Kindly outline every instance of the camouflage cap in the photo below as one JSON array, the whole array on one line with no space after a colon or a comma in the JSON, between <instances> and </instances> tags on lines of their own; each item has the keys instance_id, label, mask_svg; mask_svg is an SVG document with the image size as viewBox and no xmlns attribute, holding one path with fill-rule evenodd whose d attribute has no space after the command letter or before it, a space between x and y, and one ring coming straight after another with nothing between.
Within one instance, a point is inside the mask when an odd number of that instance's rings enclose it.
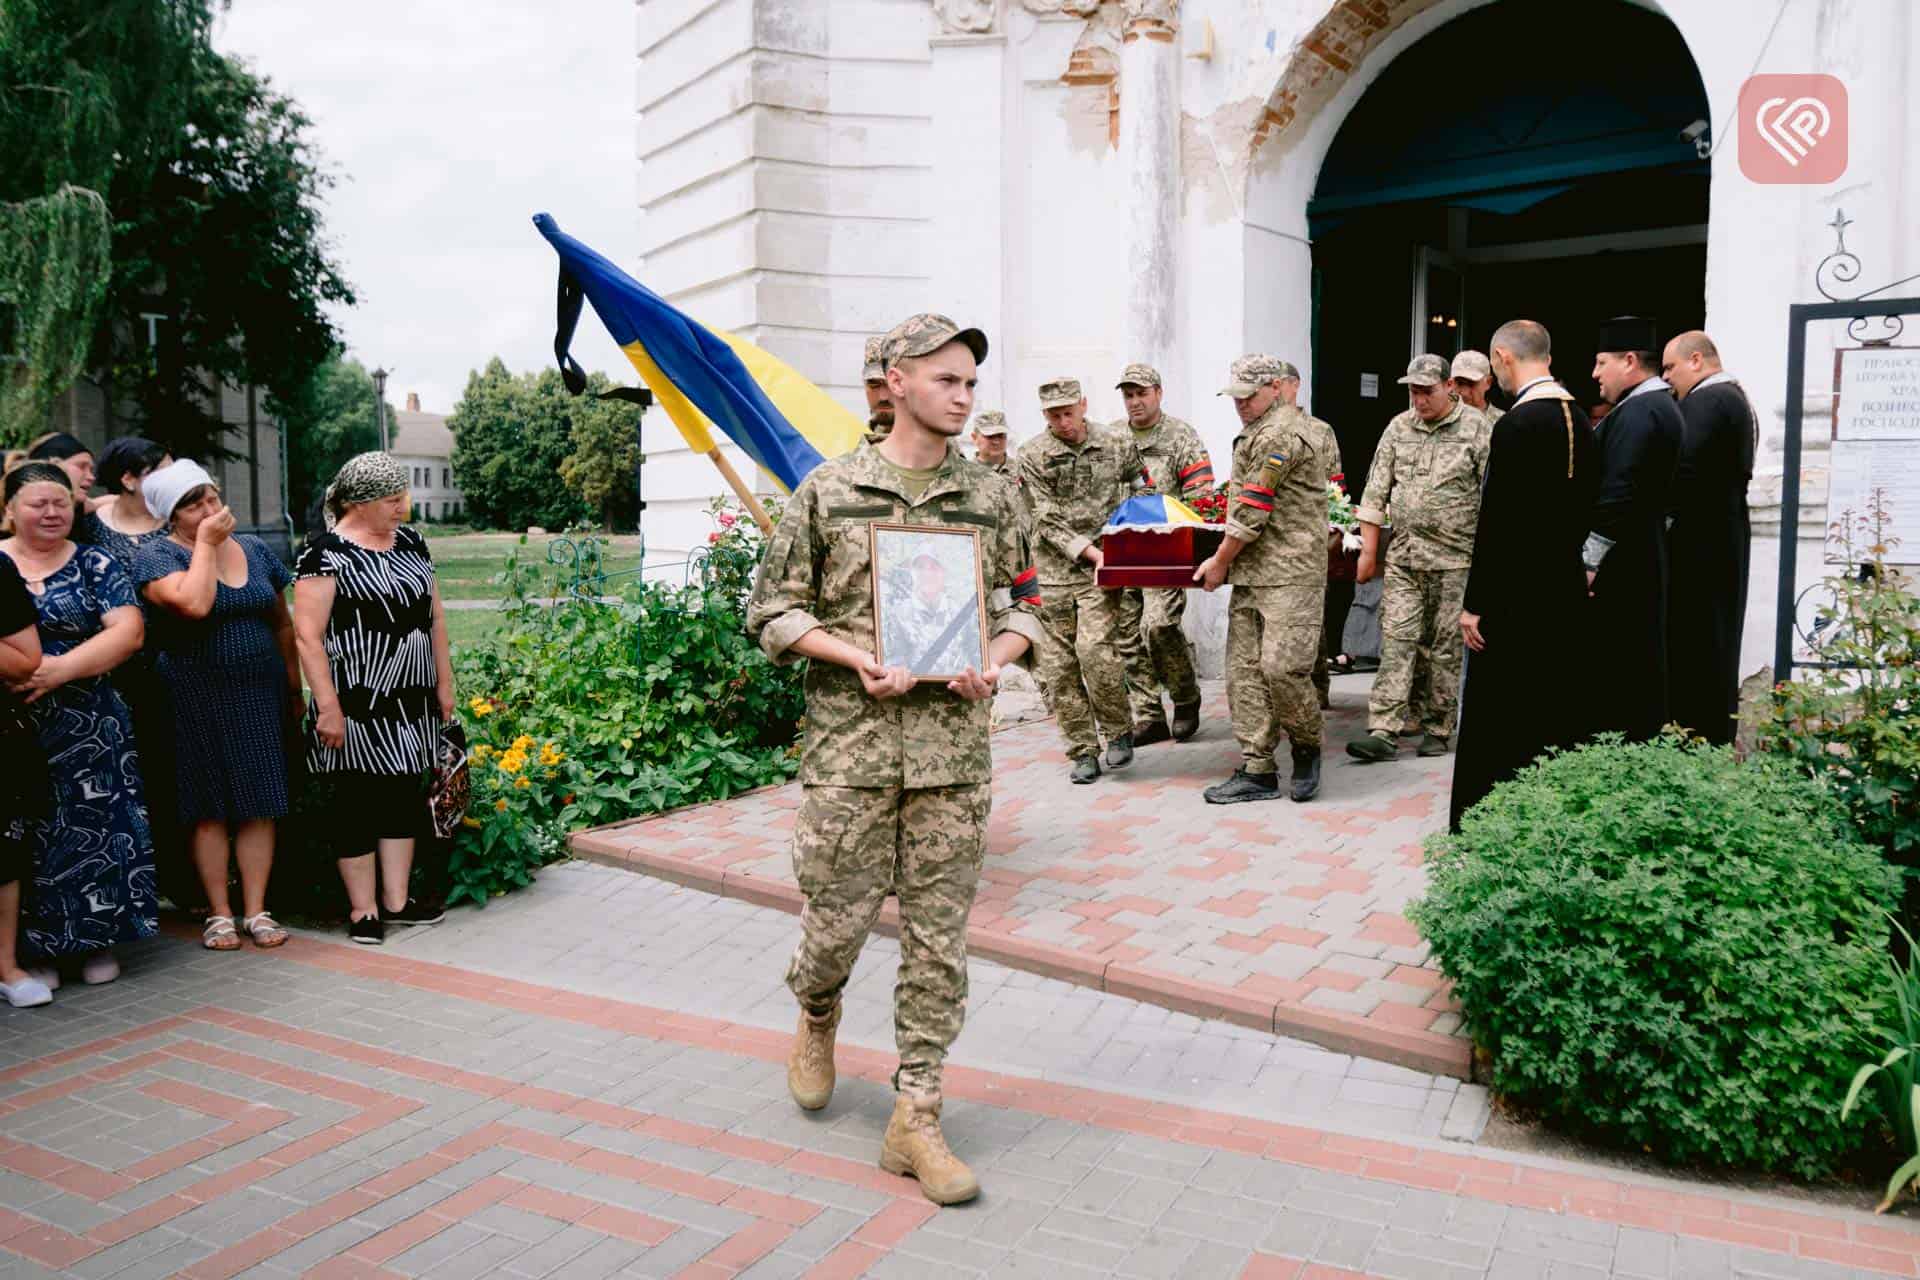
<instances>
[{"instance_id":1,"label":"camouflage cap","mask_svg":"<svg viewBox=\"0 0 1920 1280\"><path fill-rule=\"evenodd\" d=\"M864 343L864 354L863 380L870 382L883 379L885 375L885 366L882 356L885 339L881 337L870 337Z\"/></svg>"},{"instance_id":2,"label":"camouflage cap","mask_svg":"<svg viewBox=\"0 0 1920 1280\"><path fill-rule=\"evenodd\" d=\"M1080 382L1073 378L1058 378L1042 383L1039 388L1039 398L1043 410L1077 404L1085 398Z\"/></svg>"},{"instance_id":3,"label":"camouflage cap","mask_svg":"<svg viewBox=\"0 0 1920 1280\"><path fill-rule=\"evenodd\" d=\"M1429 387L1448 382L1450 376L1448 363L1443 357L1432 354L1419 354L1409 363L1406 375L1396 381L1402 385Z\"/></svg>"},{"instance_id":4,"label":"camouflage cap","mask_svg":"<svg viewBox=\"0 0 1920 1280\"><path fill-rule=\"evenodd\" d=\"M1004 412L997 410L987 410L976 415L972 424L973 432L985 436L1008 435L1009 427Z\"/></svg>"},{"instance_id":5,"label":"camouflage cap","mask_svg":"<svg viewBox=\"0 0 1920 1280\"><path fill-rule=\"evenodd\" d=\"M1298 369L1289 362L1269 355L1252 353L1236 359L1230 367L1230 382L1217 393L1240 399L1251 396L1268 383L1287 378L1299 379Z\"/></svg>"},{"instance_id":6,"label":"camouflage cap","mask_svg":"<svg viewBox=\"0 0 1920 1280\"><path fill-rule=\"evenodd\" d=\"M1476 350L1463 350L1453 358L1451 366L1451 377L1477 381L1492 376L1491 366L1487 356Z\"/></svg>"},{"instance_id":7,"label":"camouflage cap","mask_svg":"<svg viewBox=\"0 0 1920 1280\"><path fill-rule=\"evenodd\" d=\"M1126 366L1116 386L1118 388L1133 385L1143 387L1162 387L1161 375L1152 366L1142 363L1133 363Z\"/></svg>"},{"instance_id":8,"label":"camouflage cap","mask_svg":"<svg viewBox=\"0 0 1920 1280\"><path fill-rule=\"evenodd\" d=\"M950 318L934 313L921 313L910 317L896 325L881 339L880 354L882 365L889 368L902 359L928 355L950 342L959 341L968 347L978 362L984 362L988 352L988 340L982 331L976 328L961 328Z\"/></svg>"}]
</instances>

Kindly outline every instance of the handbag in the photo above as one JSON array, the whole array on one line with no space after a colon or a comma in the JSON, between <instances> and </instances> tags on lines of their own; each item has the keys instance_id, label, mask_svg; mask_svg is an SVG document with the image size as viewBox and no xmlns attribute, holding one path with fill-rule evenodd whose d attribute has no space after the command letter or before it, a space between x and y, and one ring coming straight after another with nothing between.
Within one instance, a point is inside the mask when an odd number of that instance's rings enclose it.
<instances>
[{"instance_id":1,"label":"handbag","mask_svg":"<svg viewBox=\"0 0 1920 1280\"><path fill-rule=\"evenodd\" d=\"M468 745L464 730L458 722L436 722L436 730L427 800L429 823L437 839L448 840L455 834L467 812L471 800L472 780L468 766Z\"/></svg>"}]
</instances>

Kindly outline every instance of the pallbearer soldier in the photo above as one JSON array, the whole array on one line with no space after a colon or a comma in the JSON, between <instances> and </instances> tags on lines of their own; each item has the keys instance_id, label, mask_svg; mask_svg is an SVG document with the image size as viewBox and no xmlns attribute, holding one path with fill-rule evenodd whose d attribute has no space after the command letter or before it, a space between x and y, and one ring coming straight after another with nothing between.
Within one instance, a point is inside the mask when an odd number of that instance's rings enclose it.
<instances>
[{"instance_id":1,"label":"pallbearer soldier","mask_svg":"<svg viewBox=\"0 0 1920 1280\"><path fill-rule=\"evenodd\" d=\"M882 437L891 430L894 421L895 411L886 377L882 351L885 337L867 338L864 347L863 379L869 411L869 432Z\"/></svg>"},{"instance_id":2,"label":"pallbearer soldier","mask_svg":"<svg viewBox=\"0 0 1920 1280\"><path fill-rule=\"evenodd\" d=\"M952 1204L978 1194L974 1174L948 1150L940 1127L942 1063L962 1024L967 988L965 925L977 886L990 801L989 706L1002 665L1022 654L1039 634L1036 581L1010 487L949 449L971 411L977 364L988 352L982 332L924 313L900 323L885 337L886 378L897 421L890 436L819 464L796 489L770 540L748 610L747 631L777 664L809 658L801 771L804 797L794 837L795 873L803 897L802 938L786 977L802 1009L787 1071L791 1095L806 1110L825 1107L836 1083L833 1053L844 985L886 895L897 895L902 924L895 1008L898 1095L879 1155L883 1170L915 1176L930 1200ZM890 520L980 531L991 646L986 666L946 683L916 683L906 667L882 667L876 658L868 525Z\"/></svg>"},{"instance_id":3,"label":"pallbearer soldier","mask_svg":"<svg viewBox=\"0 0 1920 1280\"><path fill-rule=\"evenodd\" d=\"M1187 740L1198 730L1201 699L1191 648L1181 626L1186 597L1185 590L1128 588L1116 591L1122 637L1139 642L1124 645L1135 747L1169 739ZM1128 364L1118 384L1127 409L1126 425L1155 489L1163 495L1193 498L1209 492L1214 484L1210 457L1197 432L1188 423L1162 412L1162 382L1159 373L1148 364ZM1173 722L1170 730L1161 698L1163 686L1173 704Z\"/></svg>"},{"instance_id":4,"label":"pallbearer soldier","mask_svg":"<svg viewBox=\"0 0 1920 1280\"><path fill-rule=\"evenodd\" d=\"M1490 426L1504 416L1504 411L1489 403L1488 396L1494 381L1491 364L1487 356L1475 350L1464 350L1453 358L1450 368L1452 388L1463 404L1480 411Z\"/></svg>"},{"instance_id":5,"label":"pallbearer soldier","mask_svg":"<svg viewBox=\"0 0 1920 1280\"><path fill-rule=\"evenodd\" d=\"M1416 355L1400 383L1408 387L1410 407L1389 422L1376 449L1358 515L1363 543L1355 578L1370 581L1377 571L1381 527L1391 515L1393 528L1380 607L1382 642L1379 668L1369 699L1368 733L1348 743L1348 755L1370 763L1395 759L1398 735L1412 714L1424 731L1417 753L1422 756L1445 755L1454 732L1463 649L1458 624L1471 558L1491 430L1483 415L1453 396L1448 363L1437 354ZM1428 674L1420 705L1408 706L1416 664L1424 657Z\"/></svg>"},{"instance_id":6,"label":"pallbearer soldier","mask_svg":"<svg viewBox=\"0 0 1920 1280\"><path fill-rule=\"evenodd\" d=\"M1320 641L1327 574L1327 484L1340 467L1338 444L1330 427L1297 407L1298 372L1292 364L1267 355L1249 354L1232 363L1229 383L1220 394L1232 396L1244 430L1235 439L1229 513L1220 549L1195 572L1195 581L1210 591L1232 583L1227 651L1229 709L1244 761L1230 778L1205 790L1208 803L1228 803L1272 799L1279 795L1275 752L1283 731L1291 741L1291 799L1303 803L1318 793L1323 722L1311 676Z\"/></svg>"},{"instance_id":7,"label":"pallbearer soldier","mask_svg":"<svg viewBox=\"0 0 1920 1280\"><path fill-rule=\"evenodd\" d=\"M1115 593L1096 586L1095 574L1102 561L1097 539L1111 511L1145 485L1143 464L1132 442L1115 429L1087 422L1085 397L1077 379L1061 378L1043 383L1038 392L1049 430L1024 445L1017 456L1021 493L1031 517L1036 564L1045 601L1040 614L1045 637L1037 653L1038 674L1066 743L1073 783L1092 783L1101 774L1100 733L1108 740L1106 763L1111 769L1127 766L1134 756Z\"/></svg>"},{"instance_id":8,"label":"pallbearer soldier","mask_svg":"<svg viewBox=\"0 0 1920 1280\"><path fill-rule=\"evenodd\" d=\"M973 421L972 433L976 461L1010 481L1017 483L1017 472L1009 448L1009 427L1004 413L998 410L988 410L977 414Z\"/></svg>"}]
</instances>

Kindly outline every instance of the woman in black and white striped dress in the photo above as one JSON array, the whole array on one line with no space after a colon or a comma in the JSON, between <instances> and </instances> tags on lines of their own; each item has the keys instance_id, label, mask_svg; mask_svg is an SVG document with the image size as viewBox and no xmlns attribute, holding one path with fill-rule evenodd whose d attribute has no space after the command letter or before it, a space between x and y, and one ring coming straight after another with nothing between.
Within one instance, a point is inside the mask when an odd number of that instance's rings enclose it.
<instances>
[{"instance_id":1,"label":"woman in black and white striped dress","mask_svg":"<svg viewBox=\"0 0 1920 1280\"><path fill-rule=\"evenodd\" d=\"M313 699L308 727L308 767L335 782L336 855L351 905L349 930L354 941L376 945L384 939L384 923L431 924L442 916L424 911L407 895L415 841L426 814L424 775L432 759L438 722L452 718L455 696L445 617L425 539L402 522L409 513L407 469L390 455L373 451L349 459L326 491L330 528L310 540L295 565L294 625L301 666Z\"/></svg>"}]
</instances>

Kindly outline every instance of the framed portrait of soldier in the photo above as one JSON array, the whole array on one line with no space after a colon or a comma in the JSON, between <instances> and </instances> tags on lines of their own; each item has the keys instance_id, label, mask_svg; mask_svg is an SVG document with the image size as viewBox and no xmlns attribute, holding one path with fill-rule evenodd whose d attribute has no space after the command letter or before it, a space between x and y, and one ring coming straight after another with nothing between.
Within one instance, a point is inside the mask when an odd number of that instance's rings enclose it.
<instances>
[{"instance_id":1,"label":"framed portrait of soldier","mask_svg":"<svg viewBox=\"0 0 1920 1280\"><path fill-rule=\"evenodd\" d=\"M876 522L869 525L877 657L884 666L905 666L917 680L946 681L959 677L966 668L985 670L987 626L980 536L976 530Z\"/></svg>"}]
</instances>

